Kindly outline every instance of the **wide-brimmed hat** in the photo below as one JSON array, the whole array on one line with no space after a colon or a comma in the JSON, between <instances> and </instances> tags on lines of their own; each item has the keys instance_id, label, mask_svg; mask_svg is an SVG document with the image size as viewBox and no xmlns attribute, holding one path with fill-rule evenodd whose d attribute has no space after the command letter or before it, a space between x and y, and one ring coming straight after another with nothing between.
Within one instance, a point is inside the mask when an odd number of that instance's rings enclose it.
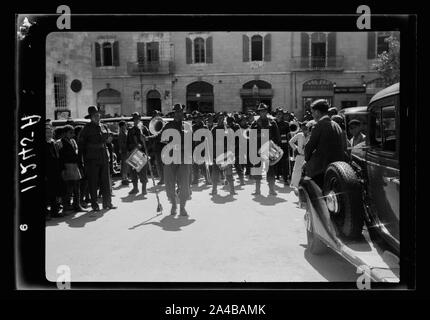
<instances>
[{"instance_id":1,"label":"wide-brimmed hat","mask_svg":"<svg viewBox=\"0 0 430 320\"><path fill-rule=\"evenodd\" d=\"M260 103L257 109L257 111L267 111L268 109L268 108L264 103Z\"/></svg>"},{"instance_id":2,"label":"wide-brimmed hat","mask_svg":"<svg viewBox=\"0 0 430 320\"><path fill-rule=\"evenodd\" d=\"M140 119L140 114L138 112L134 112L133 114L132 112L132 117L133 121L135 119Z\"/></svg>"},{"instance_id":3,"label":"wide-brimmed hat","mask_svg":"<svg viewBox=\"0 0 430 320\"><path fill-rule=\"evenodd\" d=\"M176 112L177 111L184 111L184 106L178 103L177 103L173 106L172 111Z\"/></svg>"},{"instance_id":4,"label":"wide-brimmed hat","mask_svg":"<svg viewBox=\"0 0 430 320\"><path fill-rule=\"evenodd\" d=\"M87 119L91 118L91 116L97 113L100 113L100 108L97 106L92 105L88 107L88 115L84 117Z\"/></svg>"}]
</instances>

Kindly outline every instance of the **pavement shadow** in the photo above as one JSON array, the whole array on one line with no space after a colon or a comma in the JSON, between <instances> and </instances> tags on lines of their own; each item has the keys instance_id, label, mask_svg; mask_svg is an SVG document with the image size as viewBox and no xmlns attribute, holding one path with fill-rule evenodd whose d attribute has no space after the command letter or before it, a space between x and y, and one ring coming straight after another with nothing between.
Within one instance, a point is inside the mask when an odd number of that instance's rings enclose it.
<instances>
[{"instance_id":1,"label":"pavement shadow","mask_svg":"<svg viewBox=\"0 0 430 320\"><path fill-rule=\"evenodd\" d=\"M229 195L222 196L218 194L217 195L213 195L211 198L211 201L216 204L223 204L235 201L238 199L235 199L233 195L227 194Z\"/></svg>"},{"instance_id":2,"label":"pavement shadow","mask_svg":"<svg viewBox=\"0 0 430 320\"><path fill-rule=\"evenodd\" d=\"M195 222L197 220L193 219L189 219L189 217L185 216L178 216L176 219L175 216L169 215L167 216L166 216L158 222L149 222L147 221L151 220L156 217L156 216L149 219L137 225L130 228L129 229L129 230L133 230L141 226L148 225L154 225L159 227L166 231L181 231L183 227L185 227Z\"/></svg>"},{"instance_id":3,"label":"pavement shadow","mask_svg":"<svg viewBox=\"0 0 430 320\"><path fill-rule=\"evenodd\" d=\"M279 187L281 186L275 185L274 189L279 193L290 194L288 193L293 192L293 189L291 187L287 186Z\"/></svg>"},{"instance_id":4,"label":"pavement shadow","mask_svg":"<svg viewBox=\"0 0 430 320\"><path fill-rule=\"evenodd\" d=\"M270 196L256 195L255 197L254 195L253 201L257 202L261 205L266 206L273 206L280 203L285 202L286 202L286 200L275 196Z\"/></svg>"},{"instance_id":5,"label":"pavement shadow","mask_svg":"<svg viewBox=\"0 0 430 320\"><path fill-rule=\"evenodd\" d=\"M160 192L165 190L165 185L156 185L155 187L153 186L149 187L151 188L147 188L147 191L153 193L151 192L155 193L155 191L156 191ZM152 185L152 183L150 184Z\"/></svg>"},{"instance_id":6,"label":"pavement shadow","mask_svg":"<svg viewBox=\"0 0 430 320\"><path fill-rule=\"evenodd\" d=\"M192 185L191 188L193 192L196 191L194 192L199 192L204 191L212 187L210 186L212 185L205 184L203 184L198 186L196 185Z\"/></svg>"},{"instance_id":7,"label":"pavement shadow","mask_svg":"<svg viewBox=\"0 0 430 320\"><path fill-rule=\"evenodd\" d=\"M130 187L130 183L129 185L124 185L121 183L120 182L117 186L113 186L112 188L113 190L117 190L121 189L128 188Z\"/></svg>"},{"instance_id":8,"label":"pavement shadow","mask_svg":"<svg viewBox=\"0 0 430 320\"><path fill-rule=\"evenodd\" d=\"M147 198L147 196L142 194L143 193L140 193L136 195L128 195L125 197L123 197L121 198L122 202L132 202L142 200L146 200Z\"/></svg>"},{"instance_id":9,"label":"pavement shadow","mask_svg":"<svg viewBox=\"0 0 430 320\"><path fill-rule=\"evenodd\" d=\"M97 212L93 211L87 212L87 213L80 216L79 217L64 221L69 225L69 227L75 228L79 228L84 227L87 223L95 221L99 219L104 216L104 214L111 210L103 209L101 209L101 210Z\"/></svg>"},{"instance_id":10,"label":"pavement shadow","mask_svg":"<svg viewBox=\"0 0 430 320\"><path fill-rule=\"evenodd\" d=\"M356 268L344 260L338 255L334 252L329 252L323 255L312 255L307 248L304 252L304 256L307 262L319 273L326 279L330 282L356 282L358 276L356 272ZM306 245L301 245L304 247Z\"/></svg>"},{"instance_id":11,"label":"pavement shadow","mask_svg":"<svg viewBox=\"0 0 430 320\"><path fill-rule=\"evenodd\" d=\"M46 221L46 226L55 226L59 225L59 224L71 219L79 213L80 212L71 211L67 211L69 212L62 213L61 216L57 217L51 217L51 219Z\"/></svg>"}]
</instances>

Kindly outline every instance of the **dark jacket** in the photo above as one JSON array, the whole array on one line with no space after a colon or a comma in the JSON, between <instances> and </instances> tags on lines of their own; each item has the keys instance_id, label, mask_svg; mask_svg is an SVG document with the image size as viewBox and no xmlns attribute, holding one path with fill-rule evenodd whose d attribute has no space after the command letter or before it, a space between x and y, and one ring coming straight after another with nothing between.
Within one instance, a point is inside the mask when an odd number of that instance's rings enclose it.
<instances>
[{"instance_id":1,"label":"dark jacket","mask_svg":"<svg viewBox=\"0 0 430 320\"><path fill-rule=\"evenodd\" d=\"M128 130L127 137L127 147L130 152L136 148L138 148L144 152L144 140L143 142L144 137L146 137L150 136L150 132L146 126L142 126L142 130L135 126Z\"/></svg>"},{"instance_id":2,"label":"dark jacket","mask_svg":"<svg viewBox=\"0 0 430 320\"><path fill-rule=\"evenodd\" d=\"M88 161L88 160L101 162L107 164L108 162L108 152L106 142L108 135L108 130L106 126L102 124L97 124L90 122L81 130L78 143L79 153L82 154L84 161Z\"/></svg>"},{"instance_id":3,"label":"dark jacket","mask_svg":"<svg viewBox=\"0 0 430 320\"><path fill-rule=\"evenodd\" d=\"M286 121L282 120L276 122L279 130L280 138L280 142L279 146L282 146L283 148L287 148L289 139L289 131L290 133L289 125Z\"/></svg>"},{"instance_id":4,"label":"dark jacket","mask_svg":"<svg viewBox=\"0 0 430 320\"><path fill-rule=\"evenodd\" d=\"M119 153L122 154L127 154L128 149L127 146L127 133L120 131L118 135L118 145Z\"/></svg>"},{"instance_id":5,"label":"dark jacket","mask_svg":"<svg viewBox=\"0 0 430 320\"><path fill-rule=\"evenodd\" d=\"M345 161L345 143L341 128L339 126L336 122L330 120L329 116L324 116L316 123L311 132L310 138L305 147L306 173L309 177L314 177L325 172L330 163L337 161Z\"/></svg>"},{"instance_id":6,"label":"dark jacket","mask_svg":"<svg viewBox=\"0 0 430 320\"><path fill-rule=\"evenodd\" d=\"M59 153L58 149L54 140L49 141L51 142L46 142L45 149L46 177L49 182L50 180L50 183L54 183L54 186L51 185L50 187L55 187L60 180L60 168Z\"/></svg>"},{"instance_id":7,"label":"dark jacket","mask_svg":"<svg viewBox=\"0 0 430 320\"><path fill-rule=\"evenodd\" d=\"M64 164L67 163L74 163L79 164L78 155L78 147L76 141L73 139L68 140L70 139L63 138L62 140L61 138L62 146L62 147L59 152L61 170L65 169Z\"/></svg>"}]
</instances>

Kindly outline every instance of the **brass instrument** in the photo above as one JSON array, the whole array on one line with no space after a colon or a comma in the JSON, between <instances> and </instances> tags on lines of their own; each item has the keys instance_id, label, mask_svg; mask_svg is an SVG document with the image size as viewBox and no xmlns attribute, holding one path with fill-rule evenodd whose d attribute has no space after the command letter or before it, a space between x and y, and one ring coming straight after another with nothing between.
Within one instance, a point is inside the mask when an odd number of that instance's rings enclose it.
<instances>
[{"instance_id":1,"label":"brass instrument","mask_svg":"<svg viewBox=\"0 0 430 320\"><path fill-rule=\"evenodd\" d=\"M293 136L298 133L300 128L299 129L299 125L297 121L294 120L289 122L289 125L291 136Z\"/></svg>"},{"instance_id":2,"label":"brass instrument","mask_svg":"<svg viewBox=\"0 0 430 320\"><path fill-rule=\"evenodd\" d=\"M151 120L149 124L149 131L152 133L150 134L156 135L161 132L167 122L162 118L158 116L157 116L152 119Z\"/></svg>"},{"instance_id":3,"label":"brass instrument","mask_svg":"<svg viewBox=\"0 0 430 320\"><path fill-rule=\"evenodd\" d=\"M263 146L260 148L259 153L263 159L264 160L269 160L269 165L272 166L279 162L282 159L284 152L282 149L271 140L269 140L269 146L268 155L265 155L265 154L261 152L263 147Z\"/></svg>"},{"instance_id":4,"label":"brass instrument","mask_svg":"<svg viewBox=\"0 0 430 320\"><path fill-rule=\"evenodd\" d=\"M226 169L228 165L233 165L235 162L235 156L233 152L232 151L228 151L224 153L219 155L216 159L215 162L220 168L220 170L224 170Z\"/></svg>"}]
</instances>

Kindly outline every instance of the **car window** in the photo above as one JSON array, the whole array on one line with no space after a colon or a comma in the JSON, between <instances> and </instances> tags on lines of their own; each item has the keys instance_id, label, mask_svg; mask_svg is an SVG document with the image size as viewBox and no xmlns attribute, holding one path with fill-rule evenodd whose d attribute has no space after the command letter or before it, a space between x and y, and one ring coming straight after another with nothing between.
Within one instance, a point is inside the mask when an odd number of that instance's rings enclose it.
<instances>
[{"instance_id":1,"label":"car window","mask_svg":"<svg viewBox=\"0 0 430 320\"><path fill-rule=\"evenodd\" d=\"M396 107L392 106L382 108L382 128L383 144L382 146L383 150L387 151L396 152L396 127L395 108Z\"/></svg>"},{"instance_id":2,"label":"car window","mask_svg":"<svg viewBox=\"0 0 430 320\"><path fill-rule=\"evenodd\" d=\"M372 147L385 151L392 152L396 152L396 129L395 106L388 106L382 108L378 107L371 110L370 117L370 123L369 140Z\"/></svg>"}]
</instances>

